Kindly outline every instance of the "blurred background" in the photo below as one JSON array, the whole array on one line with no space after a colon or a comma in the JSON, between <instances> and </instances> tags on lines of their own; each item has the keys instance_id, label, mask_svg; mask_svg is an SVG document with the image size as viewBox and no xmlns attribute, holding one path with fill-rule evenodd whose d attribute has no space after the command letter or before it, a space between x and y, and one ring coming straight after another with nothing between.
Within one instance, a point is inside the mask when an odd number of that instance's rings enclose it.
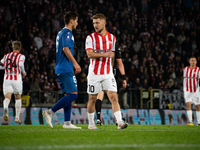
<instances>
[{"instance_id":1,"label":"blurred background","mask_svg":"<svg viewBox=\"0 0 200 150\"><path fill-rule=\"evenodd\" d=\"M54 73L55 61L55 38L57 34L64 26L63 17L65 12L74 11L79 14L79 19L77 29L73 32L75 39L75 57L79 63L82 69L81 73L77 75L79 93L78 98L75 102L74 107L86 107L88 96L86 92L87 86L87 75L89 60L85 51L85 42L86 36L94 31L91 18L96 13L103 13L107 18L107 22L106 27L108 31L115 35L117 40L116 47L122 48L122 58L125 68L128 86L124 91L121 87L120 73L116 65L116 79L117 77L120 104L122 108L149 108L172 109L185 109L182 91L182 83L183 79L182 75L184 67L190 64L188 62L190 56L197 56L197 67L200 63L199 47L200 49L200 9L199 11L200 0L122 0L124 1L116 0L42 0L1 0L0 5L0 58L3 58L4 54L8 53L12 51L11 44L13 40L21 40L23 47L21 53L26 56L25 68L27 72L27 76L23 78L23 85L24 95L29 95L29 101L24 97L24 106L51 106L62 96L60 88ZM4 98L2 90L3 76L4 72L0 70L0 99L1 105ZM106 96L104 98L103 107L110 107L109 101ZM30 103L25 102L30 101Z\"/></svg>"}]
</instances>

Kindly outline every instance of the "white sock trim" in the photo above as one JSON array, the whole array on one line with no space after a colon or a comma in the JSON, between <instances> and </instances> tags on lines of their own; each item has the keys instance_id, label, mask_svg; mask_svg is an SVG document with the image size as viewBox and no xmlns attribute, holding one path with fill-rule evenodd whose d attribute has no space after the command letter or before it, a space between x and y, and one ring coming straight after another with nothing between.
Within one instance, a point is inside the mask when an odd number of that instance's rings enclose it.
<instances>
[{"instance_id":1,"label":"white sock trim","mask_svg":"<svg viewBox=\"0 0 200 150\"><path fill-rule=\"evenodd\" d=\"M94 113L88 113L88 116L89 126L91 126L95 125L94 118Z\"/></svg>"},{"instance_id":2,"label":"white sock trim","mask_svg":"<svg viewBox=\"0 0 200 150\"><path fill-rule=\"evenodd\" d=\"M191 121L192 123L192 110L187 110L187 115L190 123Z\"/></svg>"},{"instance_id":3,"label":"white sock trim","mask_svg":"<svg viewBox=\"0 0 200 150\"><path fill-rule=\"evenodd\" d=\"M118 124L118 125L122 123L123 122L122 118L121 111L116 111L114 114L115 117Z\"/></svg>"},{"instance_id":4,"label":"white sock trim","mask_svg":"<svg viewBox=\"0 0 200 150\"><path fill-rule=\"evenodd\" d=\"M196 111L197 119L197 123L200 124L200 111Z\"/></svg>"},{"instance_id":5,"label":"white sock trim","mask_svg":"<svg viewBox=\"0 0 200 150\"><path fill-rule=\"evenodd\" d=\"M21 99L17 99L19 100L15 100L15 104L16 118L18 118L19 120L21 109L21 104L22 106L21 101Z\"/></svg>"}]
</instances>

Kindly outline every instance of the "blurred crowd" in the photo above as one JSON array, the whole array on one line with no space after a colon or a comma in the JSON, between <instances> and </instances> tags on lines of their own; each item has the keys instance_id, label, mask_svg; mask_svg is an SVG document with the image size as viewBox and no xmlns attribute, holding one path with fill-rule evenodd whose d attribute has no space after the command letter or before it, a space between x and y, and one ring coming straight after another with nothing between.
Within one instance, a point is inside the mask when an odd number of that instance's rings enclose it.
<instances>
[{"instance_id":1,"label":"blurred crowd","mask_svg":"<svg viewBox=\"0 0 200 150\"><path fill-rule=\"evenodd\" d=\"M133 88L139 90L143 88L147 89L158 88L170 93L174 89L182 90L182 76L183 68L188 65L188 60L190 56L197 56L197 65L200 65L200 57L199 53L200 43L200 0L127 0L122 1L118 0L112 0L108 1L104 0L23 0L1 0L0 9L0 59L5 54L11 51L11 42L15 40L21 40L23 47L22 52L26 57L25 68L28 75L24 79L24 90L29 90L30 92L47 91L61 91L54 74L55 60L55 39L57 32L64 27L63 14L68 11L74 11L79 13L79 24L77 28L73 33L75 38L75 56L82 69L82 73L77 76L79 91L84 92L86 91L87 82L86 79L89 61L84 48L86 36L94 31L91 16L99 12L102 13L107 17L107 22L106 26L107 30L115 35L117 40L116 47L120 47L122 51L123 61L127 77L128 88ZM86 101L79 97L77 101L83 103ZM117 78L119 78L119 72L117 69ZM119 83L119 90L121 85Z\"/></svg>"}]
</instances>

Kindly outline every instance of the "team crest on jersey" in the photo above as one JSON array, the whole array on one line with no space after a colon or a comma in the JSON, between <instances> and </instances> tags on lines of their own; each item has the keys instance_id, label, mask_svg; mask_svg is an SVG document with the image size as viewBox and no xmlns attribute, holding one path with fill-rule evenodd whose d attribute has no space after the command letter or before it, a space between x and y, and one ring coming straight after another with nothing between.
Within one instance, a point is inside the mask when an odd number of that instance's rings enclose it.
<instances>
[{"instance_id":1,"label":"team crest on jersey","mask_svg":"<svg viewBox=\"0 0 200 150\"><path fill-rule=\"evenodd\" d=\"M68 34L66 38L69 39L70 37Z\"/></svg>"}]
</instances>

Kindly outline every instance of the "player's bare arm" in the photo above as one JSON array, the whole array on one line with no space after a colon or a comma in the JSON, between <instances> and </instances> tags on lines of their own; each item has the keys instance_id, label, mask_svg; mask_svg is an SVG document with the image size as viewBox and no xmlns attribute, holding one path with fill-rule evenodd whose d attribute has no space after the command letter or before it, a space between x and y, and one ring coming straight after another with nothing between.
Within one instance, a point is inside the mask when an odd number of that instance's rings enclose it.
<instances>
[{"instance_id":1,"label":"player's bare arm","mask_svg":"<svg viewBox=\"0 0 200 150\"><path fill-rule=\"evenodd\" d=\"M114 66L115 54L114 52L114 57L112 57L112 68Z\"/></svg>"},{"instance_id":2,"label":"player's bare arm","mask_svg":"<svg viewBox=\"0 0 200 150\"><path fill-rule=\"evenodd\" d=\"M21 75L25 76L27 75L27 74L26 72Z\"/></svg>"},{"instance_id":3,"label":"player's bare arm","mask_svg":"<svg viewBox=\"0 0 200 150\"><path fill-rule=\"evenodd\" d=\"M0 65L0 70L3 70L4 68L5 67Z\"/></svg>"},{"instance_id":4,"label":"player's bare arm","mask_svg":"<svg viewBox=\"0 0 200 150\"><path fill-rule=\"evenodd\" d=\"M114 57L114 53L112 52L101 53L97 53L93 52L92 48L91 50L87 50L87 52L86 50L88 58L93 58L97 59L95 58L109 57L113 58Z\"/></svg>"},{"instance_id":5,"label":"player's bare arm","mask_svg":"<svg viewBox=\"0 0 200 150\"><path fill-rule=\"evenodd\" d=\"M75 71L75 73L80 73L81 72L81 68L73 56L69 48L70 47L63 47L63 50L65 54L74 65Z\"/></svg>"},{"instance_id":6,"label":"player's bare arm","mask_svg":"<svg viewBox=\"0 0 200 150\"><path fill-rule=\"evenodd\" d=\"M120 70L121 75L125 75L125 71L123 63L121 57L120 59L116 59L117 62L119 67L119 72ZM127 85L127 84L126 80L123 80L122 85L123 89L125 89Z\"/></svg>"}]
</instances>

